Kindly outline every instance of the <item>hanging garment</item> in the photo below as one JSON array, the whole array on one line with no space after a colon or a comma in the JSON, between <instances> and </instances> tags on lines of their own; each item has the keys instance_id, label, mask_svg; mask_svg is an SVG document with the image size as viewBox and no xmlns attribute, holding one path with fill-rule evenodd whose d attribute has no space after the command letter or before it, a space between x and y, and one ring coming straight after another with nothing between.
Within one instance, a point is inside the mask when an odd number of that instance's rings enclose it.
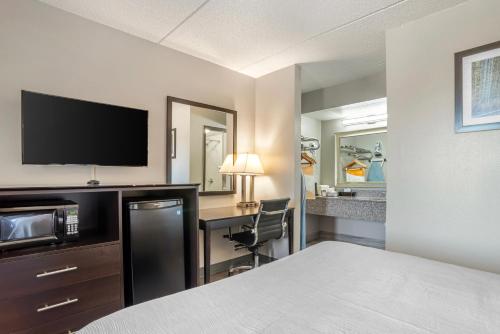
<instances>
[{"instance_id":1,"label":"hanging garment","mask_svg":"<svg viewBox=\"0 0 500 334\"><path fill-rule=\"evenodd\" d=\"M368 166L362 162L357 159L353 159L351 162L344 167L346 182L366 182L366 170Z\"/></svg>"},{"instance_id":2,"label":"hanging garment","mask_svg":"<svg viewBox=\"0 0 500 334\"><path fill-rule=\"evenodd\" d=\"M385 180L382 166L384 161L385 160L382 159L378 160L372 160L372 162L369 168L367 177L367 181L372 182L384 182Z\"/></svg>"},{"instance_id":3,"label":"hanging garment","mask_svg":"<svg viewBox=\"0 0 500 334\"><path fill-rule=\"evenodd\" d=\"M366 180L366 168L364 167L349 167L345 169L346 175L346 181L349 182L365 182Z\"/></svg>"}]
</instances>

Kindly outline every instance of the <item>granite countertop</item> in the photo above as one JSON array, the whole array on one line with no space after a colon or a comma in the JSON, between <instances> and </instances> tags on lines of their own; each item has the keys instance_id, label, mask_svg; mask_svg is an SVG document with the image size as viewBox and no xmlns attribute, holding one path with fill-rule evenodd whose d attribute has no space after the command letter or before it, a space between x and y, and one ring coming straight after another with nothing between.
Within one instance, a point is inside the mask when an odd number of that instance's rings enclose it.
<instances>
[{"instance_id":1,"label":"granite countertop","mask_svg":"<svg viewBox=\"0 0 500 334\"><path fill-rule=\"evenodd\" d=\"M308 199L306 203L306 213L315 215L335 217L381 223L385 223L386 217L386 197L374 197L356 196L354 197L318 197L315 199Z\"/></svg>"},{"instance_id":2,"label":"granite countertop","mask_svg":"<svg viewBox=\"0 0 500 334\"><path fill-rule=\"evenodd\" d=\"M386 198L380 197L366 197L356 196L352 197L344 196L333 197L329 196L319 196L315 198L317 199L328 200L340 200L359 201L369 201L382 202L386 202ZM315 199L310 199L313 200Z\"/></svg>"}]
</instances>

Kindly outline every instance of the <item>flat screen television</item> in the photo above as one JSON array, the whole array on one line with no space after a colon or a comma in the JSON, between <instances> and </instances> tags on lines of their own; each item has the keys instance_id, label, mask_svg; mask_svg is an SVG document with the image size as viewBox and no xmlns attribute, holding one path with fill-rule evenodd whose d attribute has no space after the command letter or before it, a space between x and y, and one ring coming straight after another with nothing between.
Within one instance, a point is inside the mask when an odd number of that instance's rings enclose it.
<instances>
[{"instance_id":1,"label":"flat screen television","mask_svg":"<svg viewBox=\"0 0 500 334\"><path fill-rule=\"evenodd\" d=\"M57 164L64 165L68 164L85 165L116 166L147 166L148 154L148 111L49 95L22 90L22 164Z\"/></svg>"}]
</instances>

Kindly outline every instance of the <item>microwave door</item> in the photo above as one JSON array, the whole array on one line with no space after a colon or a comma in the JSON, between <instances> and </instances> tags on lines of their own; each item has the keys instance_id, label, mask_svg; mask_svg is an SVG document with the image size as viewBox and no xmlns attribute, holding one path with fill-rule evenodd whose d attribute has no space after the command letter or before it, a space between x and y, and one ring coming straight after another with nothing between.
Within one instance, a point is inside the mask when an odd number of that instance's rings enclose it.
<instances>
[{"instance_id":1,"label":"microwave door","mask_svg":"<svg viewBox=\"0 0 500 334\"><path fill-rule=\"evenodd\" d=\"M0 216L1 242L6 245L35 241L57 239L55 228L55 212L52 210L45 211L14 213L5 214Z\"/></svg>"}]
</instances>

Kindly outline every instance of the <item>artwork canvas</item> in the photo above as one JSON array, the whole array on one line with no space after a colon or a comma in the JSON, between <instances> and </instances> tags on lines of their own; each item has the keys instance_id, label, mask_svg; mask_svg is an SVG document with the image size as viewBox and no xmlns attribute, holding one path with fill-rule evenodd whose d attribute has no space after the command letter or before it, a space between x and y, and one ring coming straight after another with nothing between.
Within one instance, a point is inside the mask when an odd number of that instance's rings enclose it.
<instances>
[{"instance_id":1,"label":"artwork canvas","mask_svg":"<svg viewBox=\"0 0 500 334\"><path fill-rule=\"evenodd\" d=\"M462 132L478 131L487 130L500 129L500 42L466 51L456 54L456 132Z\"/></svg>"}]
</instances>

